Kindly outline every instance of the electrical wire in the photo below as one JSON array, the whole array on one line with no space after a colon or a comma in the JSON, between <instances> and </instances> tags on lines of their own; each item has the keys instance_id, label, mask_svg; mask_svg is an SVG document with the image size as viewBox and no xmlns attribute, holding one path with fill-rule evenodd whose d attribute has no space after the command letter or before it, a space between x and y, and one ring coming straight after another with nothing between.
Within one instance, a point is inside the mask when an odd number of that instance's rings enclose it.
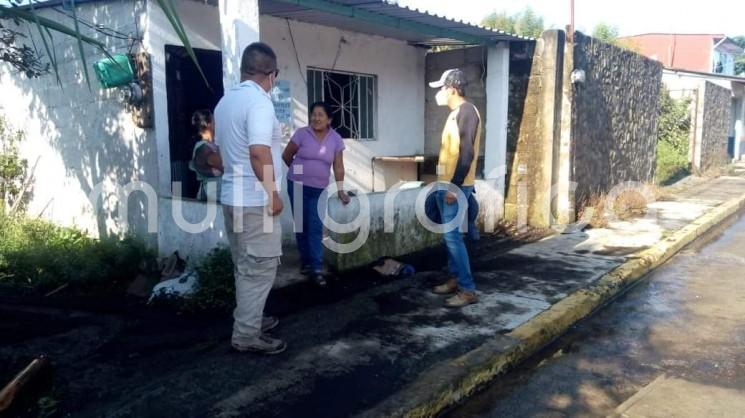
<instances>
[{"instance_id":1,"label":"electrical wire","mask_svg":"<svg viewBox=\"0 0 745 418\"><path fill-rule=\"evenodd\" d=\"M51 7L52 10L69 18L75 20L77 20L79 24L95 31L105 36L117 39L130 41L141 41L141 39L131 35L123 33L111 28L108 28L102 25L86 21L78 17L77 18L72 15L65 12L55 7Z\"/></svg>"},{"instance_id":2,"label":"electrical wire","mask_svg":"<svg viewBox=\"0 0 745 418\"><path fill-rule=\"evenodd\" d=\"M339 41L337 51L331 69L334 70L336 69L336 66L342 50L342 44L346 42L346 41L343 36L341 36Z\"/></svg>"},{"instance_id":3,"label":"electrical wire","mask_svg":"<svg viewBox=\"0 0 745 418\"><path fill-rule=\"evenodd\" d=\"M294 38L289 19L285 18L286 21L291 41L293 46L293 50L295 54L296 60L301 78L306 86L307 89L307 81L304 76L297 49Z\"/></svg>"}]
</instances>

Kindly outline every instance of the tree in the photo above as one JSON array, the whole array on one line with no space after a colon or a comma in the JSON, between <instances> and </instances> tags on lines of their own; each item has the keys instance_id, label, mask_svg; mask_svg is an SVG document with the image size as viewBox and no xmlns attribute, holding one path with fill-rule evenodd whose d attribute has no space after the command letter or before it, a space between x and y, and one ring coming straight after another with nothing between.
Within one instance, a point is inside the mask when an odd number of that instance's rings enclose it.
<instances>
[{"instance_id":1,"label":"tree","mask_svg":"<svg viewBox=\"0 0 745 418\"><path fill-rule=\"evenodd\" d=\"M610 44L615 44L618 38L619 34L619 30L617 26L611 25L603 22L599 22L595 27L592 33L592 37Z\"/></svg>"},{"instance_id":2,"label":"tree","mask_svg":"<svg viewBox=\"0 0 745 418\"><path fill-rule=\"evenodd\" d=\"M544 29L544 18L535 13L532 8L528 7L523 10L513 15L509 15L505 12L494 12L487 16L482 20L481 24L486 27L520 35L536 38L540 36Z\"/></svg>"},{"instance_id":3,"label":"tree","mask_svg":"<svg viewBox=\"0 0 745 418\"><path fill-rule=\"evenodd\" d=\"M615 46L621 48L629 50L633 52L639 52L639 48L638 45L634 44L632 40L628 39L620 39L619 36L620 32L618 27L604 22L599 22L593 30L592 37L599 40Z\"/></svg>"},{"instance_id":4,"label":"tree","mask_svg":"<svg viewBox=\"0 0 745 418\"><path fill-rule=\"evenodd\" d=\"M496 29L504 31L510 33L516 33L515 26L516 19L514 16L510 16L505 12L493 12L482 20L481 25L492 29Z\"/></svg>"},{"instance_id":5,"label":"tree","mask_svg":"<svg viewBox=\"0 0 745 418\"><path fill-rule=\"evenodd\" d=\"M744 54L736 58L735 67L735 75L745 75L745 54ZM731 39L738 45L743 48L745 48L745 36L736 36Z\"/></svg>"},{"instance_id":6,"label":"tree","mask_svg":"<svg viewBox=\"0 0 745 418\"><path fill-rule=\"evenodd\" d=\"M4 26L0 23L0 60L9 64L15 69L30 78L38 77L49 72L49 64L42 62L41 57L37 54L35 50L26 45L19 42L19 38L25 38L25 35Z\"/></svg>"}]
</instances>

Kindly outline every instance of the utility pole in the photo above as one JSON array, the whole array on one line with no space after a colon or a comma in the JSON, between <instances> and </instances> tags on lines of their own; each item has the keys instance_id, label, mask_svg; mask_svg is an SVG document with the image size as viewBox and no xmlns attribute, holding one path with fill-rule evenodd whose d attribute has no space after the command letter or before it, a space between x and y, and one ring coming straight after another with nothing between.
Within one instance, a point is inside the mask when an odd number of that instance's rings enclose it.
<instances>
[{"instance_id":1,"label":"utility pole","mask_svg":"<svg viewBox=\"0 0 745 418\"><path fill-rule=\"evenodd\" d=\"M570 24L568 29L567 38L568 42L572 43L574 42L575 20L575 0L570 0Z\"/></svg>"}]
</instances>

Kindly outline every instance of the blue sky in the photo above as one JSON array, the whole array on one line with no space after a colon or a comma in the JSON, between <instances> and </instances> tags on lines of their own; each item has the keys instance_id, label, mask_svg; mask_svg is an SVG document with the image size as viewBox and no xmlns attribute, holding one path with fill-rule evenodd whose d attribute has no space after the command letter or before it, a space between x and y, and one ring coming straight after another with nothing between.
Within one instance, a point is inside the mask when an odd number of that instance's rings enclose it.
<instances>
[{"instance_id":1,"label":"blue sky","mask_svg":"<svg viewBox=\"0 0 745 418\"><path fill-rule=\"evenodd\" d=\"M578 30L589 32L599 22L605 22L619 27L622 35L628 35L652 32L701 33L723 33L730 36L745 35L745 1L741 0L613 0L575 0L575 19ZM484 16L495 10L516 13L528 6L544 17L546 27L564 28L569 22L569 0L523 0L519 1L491 0L399 0L399 4L422 9L456 18L477 23Z\"/></svg>"}]
</instances>

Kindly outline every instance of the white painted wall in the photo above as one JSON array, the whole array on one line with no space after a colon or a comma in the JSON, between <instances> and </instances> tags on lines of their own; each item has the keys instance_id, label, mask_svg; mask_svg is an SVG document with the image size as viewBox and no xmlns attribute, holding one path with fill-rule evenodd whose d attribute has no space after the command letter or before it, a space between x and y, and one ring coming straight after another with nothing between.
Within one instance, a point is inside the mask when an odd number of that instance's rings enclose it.
<instances>
[{"instance_id":1,"label":"white painted wall","mask_svg":"<svg viewBox=\"0 0 745 418\"><path fill-rule=\"evenodd\" d=\"M91 90L87 87L74 39L55 33L54 42L62 85L58 85L53 73L33 81L13 72L9 66L0 64L0 110L14 127L25 131L27 138L20 150L31 166L39 158L35 173L34 194L28 211L32 215L39 215L63 225L75 225L95 236L125 232L123 225L117 222L116 198L112 194L116 185L139 180L155 184L158 180L156 150L152 132L137 128L119 100L119 91L101 89L91 70ZM77 13L80 19L140 37L145 24L145 1L117 0L78 5ZM143 195L133 195L129 207L130 231L145 232ZM103 41L111 53L128 52L127 41L104 37L83 26L83 33ZM39 10L42 15L67 25L73 24L71 19L49 8ZM92 47L85 47L88 66L104 55ZM88 195L99 184L105 196L103 203L89 200ZM31 26L36 45L43 49L41 40ZM93 211L96 207L102 209L97 216ZM153 243L154 235L145 235Z\"/></svg>"},{"instance_id":2,"label":"white painted wall","mask_svg":"<svg viewBox=\"0 0 745 418\"><path fill-rule=\"evenodd\" d=\"M286 20L267 16L260 16L260 39L270 45L277 52L281 79L290 81L293 100L295 129L307 125L307 88L305 81L308 67L331 69L338 51L335 70L378 75L377 137L375 141L347 140L345 158L348 180L353 187L365 192L372 189L372 157L422 154L424 147L424 64L425 50L410 46L404 41L339 30L335 28L289 20L297 49L297 58ZM156 126L161 180L158 190L164 196L170 196L170 161L168 141L167 97L165 87L165 65L163 51L166 44L180 44L169 23L155 2L148 2L148 29L145 43L153 56L154 101L156 116ZM193 47L217 50L221 50L220 19L218 8L198 2L184 0L176 3L184 26L188 30ZM226 62L224 67L238 67L240 54L228 43L234 63ZM342 36L346 41L339 51L339 43ZM228 29L228 36L233 36L236 29ZM236 77L226 75L226 82ZM298 68L298 59L302 68Z\"/></svg>"},{"instance_id":3,"label":"white painted wall","mask_svg":"<svg viewBox=\"0 0 745 418\"><path fill-rule=\"evenodd\" d=\"M74 41L61 36L55 38L63 87L58 86L53 76L31 81L12 73L6 65L0 67L0 107L14 127L25 130L28 138L21 151L31 164L40 157L30 213L43 215L61 224L79 226L95 235L125 232L117 218L116 186L138 181L149 184L157 194L157 211L158 234L145 235L153 246L157 242L162 255L179 248L184 256L202 254L224 240L221 214L218 210L213 221L204 225L205 233L189 234L177 226L172 210L174 205L182 204L184 219L190 222L201 220L210 208L206 204L192 201L175 202L171 199L167 104L165 77L165 44L181 44L156 2L140 0L116 0L79 5L77 11L80 18L128 33L139 29L145 51L151 54L155 127L152 131L137 128L119 100L119 91L100 89L96 80L92 80L92 93L86 87ZM339 50L335 70L378 75L377 140L364 142L347 140L346 159L348 185L363 192L372 189L372 157L421 154L424 146L424 50L409 46L406 42L298 22L290 21L297 48L297 56L290 39L287 21L263 15L260 19L260 37L277 51L282 78L291 82L296 129L307 124L307 89L304 80L308 66L331 69ZM194 1L183 0L174 2L194 48L218 50L222 47L220 15L217 7ZM130 231L145 234L148 208L142 193L134 193L129 203ZM105 196L98 217L87 195L99 184ZM112 52L128 52L126 42L101 37ZM286 243L292 241L290 217L288 210L283 219ZM43 15L70 24L70 20L48 8ZM89 64L102 55L87 47ZM342 36L346 42L339 46Z\"/></svg>"},{"instance_id":4,"label":"white painted wall","mask_svg":"<svg viewBox=\"0 0 745 418\"><path fill-rule=\"evenodd\" d=\"M409 46L406 42L392 39L345 31L334 28L281 19L269 16L260 16L260 39L270 45L277 52L281 79L290 80L293 99L295 129L307 125L307 87L305 81L308 66L331 70L338 52L335 70L378 75L377 133L375 141L346 140L345 164L347 181L352 187L362 191L372 191L372 156L395 156L421 154L424 149L424 66L425 50ZM293 48L288 22L291 28L297 50ZM340 41L343 37L345 41L339 50Z\"/></svg>"},{"instance_id":5,"label":"white painted wall","mask_svg":"<svg viewBox=\"0 0 745 418\"><path fill-rule=\"evenodd\" d=\"M295 129L307 125L307 88L304 81L308 66L331 69L342 37L346 40L339 53L335 69L346 71L378 75L378 97L377 140L362 142L354 140L346 140L345 162L349 187L364 192L372 188L372 156L420 154L424 149L424 50L409 46L406 42L339 30L334 28L289 21L298 51L297 59L289 34L288 21L268 16L260 16L260 40L271 45L277 54L282 79L290 81L293 101ZM148 29L145 43L153 58L154 99L159 179L157 188L159 196L159 249L162 255L180 248L182 256L196 256L225 241L221 211L217 211L215 219L204 225L205 232L195 235L182 230L176 223L171 211L174 205L182 204L185 218L193 222L203 219L208 207L205 203L190 201L177 201L171 198L167 103L165 76L164 47L168 44L180 44L169 23L155 2L148 2ZM221 15L217 7L186 0L177 3L183 24L189 33L194 47L217 50L227 49L231 55L224 60L225 82L230 85L235 79L242 49L237 43L251 41L251 27L238 27L231 23L238 20L244 26L251 23L253 18L235 19L236 15L252 10L227 10ZM282 216L285 245L293 242L291 214L288 209ZM226 23L225 36L221 36L221 20ZM297 67L299 58L302 70Z\"/></svg>"},{"instance_id":6,"label":"white painted wall","mask_svg":"<svg viewBox=\"0 0 745 418\"><path fill-rule=\"evenodd\" d=\"M171 181L168 115L165 68L165 45L182 45L171 25L155 1L147 1L147 26L144 42L146 49L151 55L155 125L155 135L157 144L159 181L157 187L158 195L164 197L171 197ZM188 0L175 1L181 20L189 36L190 42L194 48L221 50L221 40L218 8L199 2Z\"/></svg>"},{"instance_id":7,"label":"white painted wall","mask_svg":"<svg viewBox=\"0 0 745 418\"><path fill-rule=\"evenodd\" d=\"M240 67L243 49L248 45L259 40L259 9L258 0L219 0L219 7L223 68L223 84L226 91L240 81Z\"/></svg>"},{"instance_id":8,"label":"white painted wall","mask_svg":"<svg viewBox=\"0 0 745 418\"><path fill-rule=\"evenodd\" d=\"M490 215L488 225L493 228L496 224L497 220L502 218L504 209L505 183L506 171L508 107L509 95L509 71L510 49L508 43L502 42L494 47L490 47L487 52L488 56L486 87L487 100L486 105L486 119L483 142L485 159L484 168L484 176L490 186L490 192L495 195L495 199L489 199L493 204L486 213ZM481 193L481 188L477 193Z\"/></svg>"}]
</instances>

